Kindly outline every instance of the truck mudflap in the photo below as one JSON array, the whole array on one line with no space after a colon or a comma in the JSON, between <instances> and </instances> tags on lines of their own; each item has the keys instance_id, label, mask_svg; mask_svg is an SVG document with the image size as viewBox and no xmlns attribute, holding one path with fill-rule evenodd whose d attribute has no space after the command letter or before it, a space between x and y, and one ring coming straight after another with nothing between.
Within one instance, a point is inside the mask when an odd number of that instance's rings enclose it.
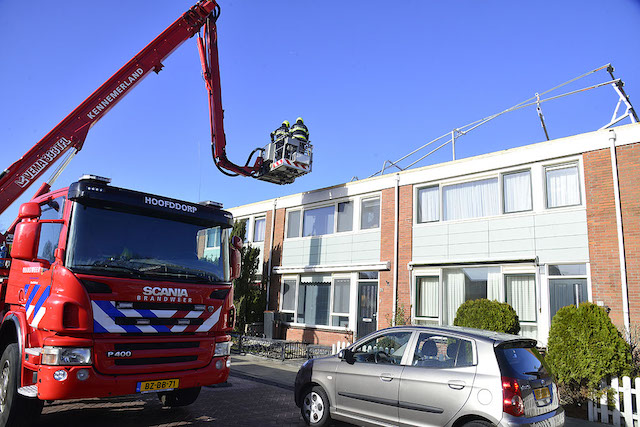
<instances>
[{"instance_id":1,"label":"truck mudflap","mask_svg":"<svg viewBox=\"0 0 640 427\"><path fill-rule=\"evenodd\" d=\"M116 376L98 374L92 366L49 366L41 365L38 370L38 378L37 397L41 400L61 400L96 397L106 397L127 395L145 391L140 389L141 383L156 382L164 382L171 386L175 385L176 381L170 383L170 380L176 380L180 389L223 383L228 379L230 362L228 356L213 358L210 364L203 368L186 371L178 371L139 375L124 375ZM58 371L65 371L65 374Z\"/></svg>"}]
</instances>

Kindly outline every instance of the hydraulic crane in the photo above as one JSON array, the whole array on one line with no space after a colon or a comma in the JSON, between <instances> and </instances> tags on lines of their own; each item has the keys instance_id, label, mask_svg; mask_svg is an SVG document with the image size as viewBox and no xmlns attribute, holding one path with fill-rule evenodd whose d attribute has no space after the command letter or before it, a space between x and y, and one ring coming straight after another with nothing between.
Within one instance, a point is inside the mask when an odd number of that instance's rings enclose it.
<instances>
[{"instance_id":1,"label":"hydraulic crane","mask_svg":"<svg viewBox=\"0 0 640 427\"><path fill-rule=\"evenodd\" d=\"M289 136L252 151L244 166L237 165L228 159L225 151L226 143L224 131L217 41L216 22L220 14L220 6L214 0L200 0L115 73L16 162L0 173L0 214L4 211L56 162L67 155L48 181L39 188L34 197L44 194L50 190L52 184L73 157L82 148L90 128L151 72L159 73L163 66L162 61L188 39L198 34L198 43L205 81L210 101L211 140L213 160L222 173L232 176L248 176L273 183L284 184L293 182L295 178L311 171L312 146ZM258 154L253 165L249 164L254 154Z\"/></svg>"}]
</instances>

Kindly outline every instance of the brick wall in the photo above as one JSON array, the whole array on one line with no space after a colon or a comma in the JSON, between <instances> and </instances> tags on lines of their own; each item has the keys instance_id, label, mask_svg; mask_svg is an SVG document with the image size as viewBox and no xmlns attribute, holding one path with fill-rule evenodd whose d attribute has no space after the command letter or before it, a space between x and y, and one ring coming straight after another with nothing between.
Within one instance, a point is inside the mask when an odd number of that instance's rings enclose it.
<instances>
[{"instance_id":1,"label":"brick wall","mask_svg":"<svg viewBox=\"0 0 640 427\"><path fill-rule=\"evenodd\" d=\"M412 255L413 217L413 185L400 186L399 193L400 204L398 229L399 237L398 282L398 307L404 306L405 316L410 319L412 302L411 299L411 273L408 269L408 264L412 259Z\"/></svg>"},{"instance_id":2,"label":"brick wall","mask_svg":"<svg viewBox=\"0 0 640 427\"><path fill-rule=\"evenodd\" d=\"M611 166L610 149L602 149L583 154L585 174L586 200L592 287L594 301L602 301L611 309L610 316L613 322L619 326L623 324L622 297L614 193ZM617 147L618 167L626 260L628 292L632 322L640 322L640 264L638 260L640 253L640 182L637 177L640 166L640 143Z\"/></svg>"},{"instance_id":3,"label":"brick wall","mask_svg":"<svg viewBox=\"0 0 640 427\"><path fill-rule=\"evenodd\" d=\"M351 332L330 331L318 329L295 327L288 327L285 333L286 340L296 341L306 343L330 346L339 342L353 342L353 336Z\"/></svg>"},{"instance_id":4,"label":"brick wall","mask_svg":"<svg viewBox=\"0 0 640 427\"><path fill-rule=\"evenodd\" d=\"M394 234L395 212L395 188L391 188L382 190L381 201L381 231L380 262L390 261L390 271L380 271L379 276L378 311L378 330L390 326L392 317L393 297L393 272L395 267L394 262Z\"/></svg>"},{"instance_id":5,"label":"brick wall","mask_svg":"<svg viewBox=\"0 0 640 427\"><path fill-rule=\"evenodd\" d=\"M626 257L627 276L631 323L640 324L640 179L640 143L622 146L617 148L618 168L621 198L621 206Z\"/></svg>"},{"instance_id":6,"label":"brick wall","mask_svg":"<svg viewBox=\"0 0 640 427\"><path fill-rule=\"evenodd\" d=\"M282 250L284 237L285 215L285 209L276 209L274 228L275 229L273 250L271 250L270 239L271 237L270 222L267 223L269 246L265 240L265 266L263 271L268 271L268 260L270 256L272 259L272 268L276 266L280 266L282 262ZM270 286L269 296L270 294L269 309L272 310L278 310L279 306L281 285L281 276L269 273L271 278L269 286Z\"/></svg>"}]
</instances>

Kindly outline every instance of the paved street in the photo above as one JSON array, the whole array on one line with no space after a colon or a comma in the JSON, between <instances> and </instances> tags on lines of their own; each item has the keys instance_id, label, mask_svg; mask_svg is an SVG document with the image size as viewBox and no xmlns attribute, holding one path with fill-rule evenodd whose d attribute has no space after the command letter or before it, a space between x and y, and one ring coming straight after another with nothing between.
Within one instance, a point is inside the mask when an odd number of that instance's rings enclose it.
<instances>
[{"instance_id":1,"label":"paved street","mask_svg":"<svg viewBox=\"0 0 640 427\"><path fill-rule=\"evenodd\" d=\"M204 387L197 401L193 404L184 408L167 409L162 407L155 394L105 399L92 399L46 404L38 425L47 426L90 425L94 427L103 426L202 426L206 425L225 426L304 426L299 410L294 404L291 390L238 377L231 377L227 387Z\"/></svg>"}]
</instances>

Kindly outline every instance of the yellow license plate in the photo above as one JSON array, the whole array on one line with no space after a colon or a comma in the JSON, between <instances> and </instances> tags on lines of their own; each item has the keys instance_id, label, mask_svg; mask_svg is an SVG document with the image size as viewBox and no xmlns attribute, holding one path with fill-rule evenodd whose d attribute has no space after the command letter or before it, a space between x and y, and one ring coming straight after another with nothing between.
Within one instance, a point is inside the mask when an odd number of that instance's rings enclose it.
<instances>
[{"instance_id":1,"label":"yellow license plate","mask_svg":"<svg viewBox=\"0 0 640 427\"><path fill-rule=\"evenodd\" d=\"M166 379L164 380L158 380L150 381L138 382L136 391L141 393L150 392L162 391L166 390L170 390L178 388L179 383L179 379Z\"/></svg>"},{"instance_id":2,"label":"yellow license plate","mask_svg":"<svg viewBox=\"0 0 640 427\"><path fill-rule=\"evenodd\" d=\"M548 387L541 387L543 388L534 389L534 393L537 400L548 398L550 397L550 392Z\"/></svg>"}]
</instances>

